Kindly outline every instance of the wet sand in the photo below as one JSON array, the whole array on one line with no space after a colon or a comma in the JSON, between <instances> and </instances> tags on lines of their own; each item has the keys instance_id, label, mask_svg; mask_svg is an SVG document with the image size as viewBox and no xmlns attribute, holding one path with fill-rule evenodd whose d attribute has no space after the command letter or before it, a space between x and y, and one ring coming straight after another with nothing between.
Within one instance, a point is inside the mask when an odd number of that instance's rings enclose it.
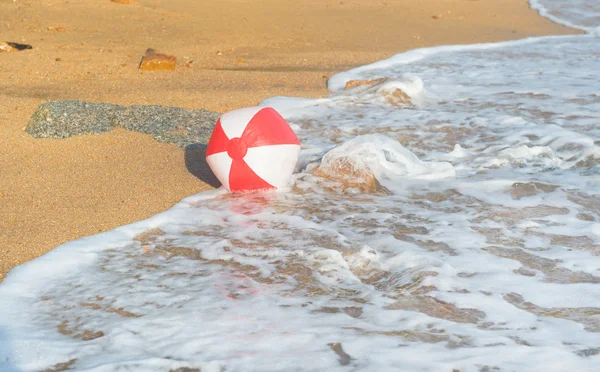
<instances>
[{"instance_id":1,"label":"wet sand","mask_svg":"<svg viewBox=\"0 0 600 372\"><path fill-rule=\"evenodd\" d=\"M574 31L546 20L529 8L526 0L357 0L335 1L313 0L302 2L287 0L137 0L128 6L105 0L64 1L60 0L0 0L0 40L31 44L32 50L0 54L0 280L13 267L45 253L59 244L149 217L168 208L183 198L211 187L186 159L184 151L176 146L156 142L148 135L123 130L59 140L33 139L23 130L37 106L46 101L69 99L122 104L154 104L206 109L222 112L256 104L266 98L277 95L311 97L326 96L326 79L337 72L376 61L412 48L446 44L465 44L516 39L528 36L573 33ZM139 72L138 64L147 47L178 57L176 71Z\"/></svg>"}]
</instances>

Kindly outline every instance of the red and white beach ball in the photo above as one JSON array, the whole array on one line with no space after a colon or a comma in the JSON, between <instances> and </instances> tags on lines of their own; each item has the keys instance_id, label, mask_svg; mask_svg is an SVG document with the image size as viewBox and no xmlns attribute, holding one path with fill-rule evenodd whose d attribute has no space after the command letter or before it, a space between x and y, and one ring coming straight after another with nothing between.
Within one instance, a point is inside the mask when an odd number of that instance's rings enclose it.
<instances>
[{"instance_id":1,"label":"red and white beach ball","mask_svg":"<svg viewBox=\"0 0 600 372\"><path fill-rule=\"evenodd\" d=\"M300 149L300 144L296 135L283 117L272 108L268 107L250 107L233 111L222 115L217 122L207 147L206 156L207 162L215 175L226 189L233 192L282 188L287 185L295 167Z\"/></svg>"}]
</instances>

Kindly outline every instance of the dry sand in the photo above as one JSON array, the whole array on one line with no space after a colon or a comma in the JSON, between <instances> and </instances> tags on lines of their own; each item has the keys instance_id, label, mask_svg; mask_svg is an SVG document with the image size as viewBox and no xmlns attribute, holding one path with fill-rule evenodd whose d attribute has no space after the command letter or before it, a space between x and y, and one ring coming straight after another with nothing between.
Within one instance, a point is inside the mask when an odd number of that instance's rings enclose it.
<instances>
[{"instance_id":1,"label":"dry sand","mask_svg":"<svg viewBox=\"0 0 600 372\"><path fill-rule=\"evenodd\" d=\"M168 208L181 199L210 187L189 172L181 148L156 142L150 136L119 130L110 133L59 140L32 139L23 129L38 104L51 100L72 99L123 104L155 104L207 109L221 112L256 104L265 98L278 95L315 97L327 95L326 79L334 73L385 58L408 49L426 46L496 41L522 38L527 36L572 33L570 29L551 23L529 8L526 0L336 0L136 0L130 5L118 4L109 0L0 0L0 40L32 44L33 50L0 54L0 279L11 268L34 258L65 242L149 217ZM148 46L178 57L177 70L169 72L140 72L137 68L141 57Z\"/></svg>"}]
</instances>

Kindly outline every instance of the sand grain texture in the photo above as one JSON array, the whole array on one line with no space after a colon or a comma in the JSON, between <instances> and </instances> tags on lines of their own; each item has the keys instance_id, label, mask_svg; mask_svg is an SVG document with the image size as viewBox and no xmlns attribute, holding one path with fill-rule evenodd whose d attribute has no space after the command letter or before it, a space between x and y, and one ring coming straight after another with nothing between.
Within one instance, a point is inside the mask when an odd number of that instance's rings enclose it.
<instances>
[{"instance_id":1,"label":"sand grain texture","mask_svg":"<svg viewBox=\"0 0 600 372\"><path fill-rule=\"evenodd\" d=\"M316 97L327 95L326 79L336 72L379 60L409 49L434 45L496 41L522 38L526 36L569 33L573 31L542 18L528 7L526 0L385 0L306 1L278 0L138 0L126 6L107 0L52 1L46 0L0 0L0 29L3 40L32 45L34 49L0 55L0 279L11 268L34 258L65 242L149 217L168 208L181 199L210 187L188 171L184 151L178 147L157 142L148 135L118 129L107 133L62 139L33 139L23 130L38 105L51 100L67 99L120 104L165 105L222 112L256 104L266 98L278 95ZM146 72L138 70L141 58L148 48L164 51L180 60L174 71Z\"/></svg>"}]
</instances>

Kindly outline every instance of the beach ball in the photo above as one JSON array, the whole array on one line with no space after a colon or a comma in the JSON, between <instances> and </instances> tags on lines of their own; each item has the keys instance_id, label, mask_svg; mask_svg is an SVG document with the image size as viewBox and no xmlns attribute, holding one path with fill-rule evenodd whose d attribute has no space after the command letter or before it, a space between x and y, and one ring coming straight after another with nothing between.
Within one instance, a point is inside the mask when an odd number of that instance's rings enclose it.
<instances>
[{"instance_id":1,"label":"beach ball","mask_svg":"<svg viewBox=\"0 0 600 372\"><path fill-rule=\"evenodd\" d=\"M208 144L206 152L206 160L215 175L226 189L233 192L272 189L280 188L287 185L295 167L300 149L300 144L296 135L289 125L281 115L271 107L250 107L237 110L224 114L218 119Z\"/></svg>"}]
</instances>

